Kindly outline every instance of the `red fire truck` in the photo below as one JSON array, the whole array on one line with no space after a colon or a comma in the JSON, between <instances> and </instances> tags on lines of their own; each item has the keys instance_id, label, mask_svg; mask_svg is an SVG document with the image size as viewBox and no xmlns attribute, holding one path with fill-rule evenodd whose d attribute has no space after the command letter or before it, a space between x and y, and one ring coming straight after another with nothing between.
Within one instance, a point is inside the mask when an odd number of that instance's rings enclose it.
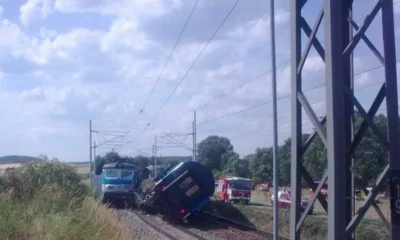
<instances>
[{"instance_id":1,"label":"red fire truck","mask_svg":"<svg viewBox=\"0 0 400 240\"><path fill-rule=\"evenodd\" d=\"M246 203L247 205L250 201L251 195L251 180L246 178L237 177L231 176L225 176L227 177L220 178L218 181L217 192L219 200L227 202L237 202L242 201Z\"/></svg>"}]
</instances>

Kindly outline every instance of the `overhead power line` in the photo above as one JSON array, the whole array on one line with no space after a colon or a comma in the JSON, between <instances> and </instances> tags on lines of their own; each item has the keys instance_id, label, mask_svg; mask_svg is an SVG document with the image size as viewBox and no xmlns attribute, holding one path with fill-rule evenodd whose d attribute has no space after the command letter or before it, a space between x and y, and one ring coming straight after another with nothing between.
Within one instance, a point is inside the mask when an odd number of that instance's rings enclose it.
<instances>
[{"instance_id":1,"label":"overhead power line","mask_svg":"<svg viewBox=\"0 0 400 240\"><path fill-rule=\"evenodd\" d=\"M196 108L185 114L189 114L191 113L195 110L198 110L202 108L207 106L212 103L227 96L228 96L228 94L236 91L242 88L250 83L260 79L271 71L272 70L269 70L252 79L239 86L234 88L218 97L215 98L204 104L203 105ZM275 68L277 69L281 67L285 64L291 60L289 58ZM354 22L359 22L363 20L368 15L365 15ZM382 67L383 66L378 66L373 69L371 69L365 70L368 72ZM393 5L400 3L400 1L396 1ZM360 74L365 72L361 72L357 74ZM171 120L167 122L170 122L174 120ZM237 1L236 4L238 3ZM321 43L323 42L322 40Z\"/></svg>"},{"instance_id":2,"label":"overhead power line","mask_svg":"<svg viewBox=\"0 0 400 240\"><path fill-rule=\"evenodd\" d=\"M160 111L161 111L171 98L177 89L181 84L187 76L198 60L202 55L211 42L215 37L224 24L231 14L236 7L240 0L237 0L225 17L211 37L195 59L190 66L186 72L175 87L168 97L163 103L148 123L139 134L133 141L134 142L140 137L151 124L158 115Z\"/></svg>"},{"instance_id":3,"label":"overhead power line","mask_svg":"<svg viewBox=\"0 0 400 240\"><path fill-rule=\"evenodd\" d=\"M165 69L169 62L180 40L191 18L198 4L199 0L197 0L190 13L185 23L183 28L180 33L177 40L174 45L160 73L151 90L142 107L140 111L140 115L143 112L148 102L154 91L154 90L160 79L165 70Z\"/></svg>"},{"instance_id":4,"label":"overhead power line","mask_svg":"<svg viewBox=\"0 0 400 240\"><path fill-rule=\"evenodd\" d=\"M153 117L135 139L135 142L145 131L151 124L162 109L170 99L176 90L182 82L186 77L194 65L203 53L217 33L225 22L229 16L233 11L240 0L237 0L217 29L205 46L189 68L178 84ZM195 110L205 107L211 103L216 101L241 88L254 81L259 79L263 76L269 73L271 70L263 73L255 78L250 80L243 84L216 98L208 102L202 106L200 106ZM355 75L371 71L383 67L378 65L377 67L355 74ZM289 59L276 67L278 68L286 63L291 60ZM365 16L355 21L357 22L362 21L365 17ZM278 100L289 97L290 95L282 97ZM395 4L400 3L400 0L393 3ZM320 85L313 88L314 89L324 85ZM168 121L162 121L165 122L171 122L172 120ZM269 103L265 103L260 106L262 106ZM312 89L308 89L307 91L312 90ZM199 124L204 124L203 122ZM134 141L130 141L131 143ZM126 132L129 133L130 131ZM255 108L254 107L249 108ZM241 110L242 111L245 109Z\"/></svg>"},{"instance_id":5,"label":"overhead power line","mask_svg":"<svg viewBox=\"0 0 400 240\"><path fill-rule=\"evenodd\" d=\"M241 110L231 113L215 118L197 124L197 125L201 125L212 122L241 113L260 107L268 104L272 103L272 100L269 100L262 103L245 108ZM380 65L354 74L354 76L372 71L383 67L383 65ZM321 87L325 86L325 84L322 84L303 90L303 92L306 92L317 89ZM286 95L278 98L278 100L282 100L283 99L288 98L292 95L290 93ZM360 88L359 90L366 88L371 87L370 85ZM372 86L379 84L383 84L381 83L376 83ZM396 61L399 62L400 60Z\"/></svg>"},{"instance_id":6,"label":"overhead power line","mask_svg":"<svg viewBox=\"0 0 400 240\"><path fill-rule=\"evenodd\" d=\"M198 110L209 105L209 104L214 102L218 100L223 98L229 94L234 92L255 81L260 79L272 71L272 69L268 70L269 71L264 72L256 77L251 79L240 85L224 93L218 97L215 98L209 101L201 106L198 107L194 110ZM283 66L291 60L289 59L288 59L277 66L276 69L277 69Z\"/></svg>"}]
</instances>

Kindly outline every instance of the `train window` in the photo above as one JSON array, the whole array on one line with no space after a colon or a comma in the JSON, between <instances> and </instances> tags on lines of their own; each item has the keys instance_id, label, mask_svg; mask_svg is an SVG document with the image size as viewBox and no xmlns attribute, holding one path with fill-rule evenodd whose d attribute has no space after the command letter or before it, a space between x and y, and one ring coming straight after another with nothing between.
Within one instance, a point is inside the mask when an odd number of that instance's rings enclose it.
<instances>
[{"instance_id":1,"label":"train window","mask_svg":"<svg viewBox=\"0 0 400 240\"><path fill-rule=\"evenodd\" d=\"M186 189L191 182L193 182L193 179L191 177L187 177L186 179L179 184L179 187L182 189Z\"/></svg>"},{"instance_id":2,"label":"train window","mask_svg":"<svg viewBox=\"0 0 400 240\"><path fill-rule=\"evenodd\" d=\"M229 184L232 189L235 190L250 190L251 186L250 182L248 181L231 181Z\"/></svg>"},{"instance_id":3,"label":"train window","mask_svg":"<svg viewBox=\"0 0 400 240\"><path fill-rule=\"evenodd\" d=\"M121 173L121 178L124 179L132 179L134 175L134 171L124 170L122 170Z\"/></svg>"},{"instance_id":4,"label":"train window","mask_svg":"<svg viewBox=\"0 0 400 240\"><path fill-rule=\"evenodd\" d=\"M109 169L105 170L105 177L108 178L117 178L118 176L118 171L114 169Z\"/></svg>"},{"instance_id":5,"label":"train window","mask_svg":"<svg viewBox=\"0 0 400 240\"><path fill-rule=\"evenodd\" d=\"M193 186L191 188L185 192L185 195L189 197L199 190L199 186L197 184Z\"/></svg>"}]
</instances>

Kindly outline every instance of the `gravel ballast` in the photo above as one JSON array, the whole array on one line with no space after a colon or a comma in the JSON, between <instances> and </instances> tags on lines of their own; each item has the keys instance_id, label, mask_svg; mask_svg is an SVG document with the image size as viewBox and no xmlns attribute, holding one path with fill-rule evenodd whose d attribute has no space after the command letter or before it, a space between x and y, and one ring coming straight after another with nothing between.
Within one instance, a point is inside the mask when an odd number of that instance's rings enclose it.
<instances>
[{"instance_id":1,"label":"gravel ballast","mask_svg":"<svg viewBox=\"0 0 400 240\"><path fill-rule=\"evenodd\" d=\"M198 237L193 236L176 226L170 224L162 220L160 217L141 214L139 213L126 210L117 211L124 221L131 229L134 233L137 239L152 239L156 240L160 239L164 240L171 239L197 240L201 238L211 240L221 240L225 238L220 238L210 233L193 228L186 228L186 230L198 236Z\"/></svg>"}]
</instances>

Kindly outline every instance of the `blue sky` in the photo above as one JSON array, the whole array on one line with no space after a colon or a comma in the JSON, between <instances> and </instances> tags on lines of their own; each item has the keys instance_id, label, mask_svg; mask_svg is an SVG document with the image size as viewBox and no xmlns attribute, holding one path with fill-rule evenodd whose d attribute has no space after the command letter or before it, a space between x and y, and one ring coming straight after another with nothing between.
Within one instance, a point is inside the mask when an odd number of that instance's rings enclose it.
<instances>
[{"instance_id":1,"label":"blue sky","mask_svg":"<svg viewBox=\"0 0 400 240\"><path fill-rule=\"evenodd\" d=\"M267 104L247 111L217 120L212 120L271 100L271 76L268 74L239 88L245 83L270 69L269 2L265 0L240 1L230 16L164 107L157 112L182 78L216 29L235 2L231 0L218 1L200 0L186 29L169 63L142 113L140 111L154 84L194 4L195 0L18 0L0 0L0 111L1 155L16 154L34 155L47 154L66 161L86 161L88 157L88 120L93 120L93 129L129 131L122 148L117 149L121 154L136 155L138 149L151 147L155 137L170 132L190 133L194 109L197 109L198 142L212 134L225 136L231 139L235 148L242 156L254 152L255 148L272 145L271 105ZM290 135L290 105L287 96L290 92L290 65L286 63L277 69L279 102L278 111L280 143ZM276 3L277 64L281 64L290 58L290 25L289 0L283 0ZM383 78L382 68L356 75L356 94L367 109ZM324 84L324 64L313 49L304 69L304 90ZM355 50L355 72L359 73L380 64L362 41ZM324 86L305 92L319 117L324 115ZM366 34L383 53L379 15ZM311 27L321 4L321 0L310 0L303 11ZM373 4L372 0L355 0L355 20L365 16ZM399 60L400 16L400 4L395 4L396 45L396 55ZM159 149L159 154L191 155L187 150L179 148ZM310 131L311 125L305 115L304 131ZM190 137L178 137L188 145L192 146ZM323 26L318 36L323 42ZM98 142L103 141L95 133L94 138ZM151 125L143 132L144 127L153 119ZM99 148L98 153L106 151Z\"/></svg>"}]
</instances>

